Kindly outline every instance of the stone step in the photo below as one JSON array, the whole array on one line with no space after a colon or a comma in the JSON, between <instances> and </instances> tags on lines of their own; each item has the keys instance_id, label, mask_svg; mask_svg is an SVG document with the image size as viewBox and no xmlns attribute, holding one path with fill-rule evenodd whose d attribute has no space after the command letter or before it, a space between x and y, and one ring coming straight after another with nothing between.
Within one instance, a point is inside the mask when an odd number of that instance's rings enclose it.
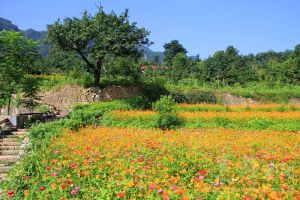
<instances>
[{"instance_id":1,"label":"stone step","mask_svg":"<svg viewBox=\"0 0 300 200\"><path fill-rule=\"evenodd\" d=\"M1 150L0 153L0 155L19 155L20 151L21 150Z\"/></svg>"},{"instance_id":2,"label":"stone step","mask_svg":"<svg viewBox=\"0 0 300 200\"><path fill-rule=\"evenodd\" d=\"M21 148L20 144L19 146L0 146L0 151L7 150L20 150Z\"/></svg>"},{"instance_id":3,"label":"stone step","mask_svg":"<svg viewBox=\"0 0 300 200\"><path fill-rule=\"evenodd\" d=\"M0 138L0 142L18 142L19 140L19 138L17 137L10 137L8 138Z\"/></svg>"},{"instance_id":4,"label":"stone step","mask_svg":"<svg viewBox=\"0 0 300 200\"><path fill-rule=\"evenodd\" d=\"M17 132L12 132L13 135L21 136L25 136L27 133L28 132L23 132L15 131Z\"/></svg>"},{"instance_id":5,"label":"stone step","mask_svg":"<svg viewBox=\"0 0 300 200\"><path fill-rule=\"evenodd\" d=\"M6 138L19 138L19 136L11 134L7 134L5 135L1 135L0 137L1 139Z\"/></svg>"},{"instance_id":6,"label":"stone step","mask_svg":"<svg viewBox=\"0 0 300 200\"><path fill-rule=\"evenodd\" d=\"M21 146L21 142L0 142L0 146Z\"/></svg>"},{"instance_id":7,"label":"stone step","mask_svg":"<svg viewBox=\"0 0 300 200\"><path fill-rule=\"evenodd\" d=\"M7 155L0 155L0 163L5 164L17 162L19 160L19 156Z\"/></svg>"}]
</instances>

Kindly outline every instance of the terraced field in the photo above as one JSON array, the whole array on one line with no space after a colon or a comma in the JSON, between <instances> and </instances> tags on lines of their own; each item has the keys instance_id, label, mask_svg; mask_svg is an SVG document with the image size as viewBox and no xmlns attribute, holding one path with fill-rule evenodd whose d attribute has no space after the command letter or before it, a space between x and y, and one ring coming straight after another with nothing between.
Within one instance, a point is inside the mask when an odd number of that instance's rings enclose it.
<instances>
[{"instance_id":1,"label":"terraced field","mask_svg":"<svg viewBox=\"0 0 300 200\"><path fill-rule=\"evenodd\" d=\"M39 199L181 199L242 199L246 200L257 199L300 199L300 163L299 106L266 105L225 107L220 105L177 105L177 113L185 120L182 126L174 130L164 130L155 129L155 120L158 114L153 111L136 110L118 103L117 109L109 110L111 104L104 105L93 105L87 112L79 111L85 118L99 108L107 111L101 116L101 126L91 126L83 127L78 130L62 129L54 136L48 137L46 146L39 146L34 155L28 157L21 167L23 171L18 178L19 183L11 183L6 186L6 198Z\"/></svg>"},{"instance_id":2,"label":"terraced field","mask_svg":"<svg viewBox=\"0 0 300 200\"><path fill-rule=\"evenodd\" d=\"M189 104L179 104L176 109L179 116L183 118L183 126L187 128L216 128L220 127L229 129L248 130L265 130L298 131L300 130L300 105L286 105L270 104L262 105L240 106L228 106L204 104L197 104L193 105ZM155 127L155 123L158 113L151 110L147 111L139 110L115 110L105 115L103 124L108 126L125 127L151 128Z\"/></svg>"}]
</instances>

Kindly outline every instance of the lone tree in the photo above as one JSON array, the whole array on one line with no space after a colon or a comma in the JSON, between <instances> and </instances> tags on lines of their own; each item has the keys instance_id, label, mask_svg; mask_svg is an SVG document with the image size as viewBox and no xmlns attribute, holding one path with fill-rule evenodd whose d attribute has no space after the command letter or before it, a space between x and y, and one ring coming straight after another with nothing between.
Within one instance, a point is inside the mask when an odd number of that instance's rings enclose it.
<instances>
[{"instance_id":1,"label":"lone tree","mask_svg":"<svg viewBox=\"0 0 300 200\"><path fill-rule=\"evenodd\" d=\"M108 14L104 12L102 6L97 13L93 16L84 11L81 19L75 17L71 18L67 17L62 21L58 20L53 24L48 26L48 32L47 39L54 47L64 51L77 53L82 59L86 63L87 71L92 73L94 77L94 85L99 86L100 84L101 70L106 61L106 58L110 56L119 57L129 57L139 58L141 55L137 48L138 44L150 45L150 42L148 38L149 32L143 28L138 28L136 22L132 23L129 22L128 9L118 16L113 11Z\"/></svg>"}]
</instances>

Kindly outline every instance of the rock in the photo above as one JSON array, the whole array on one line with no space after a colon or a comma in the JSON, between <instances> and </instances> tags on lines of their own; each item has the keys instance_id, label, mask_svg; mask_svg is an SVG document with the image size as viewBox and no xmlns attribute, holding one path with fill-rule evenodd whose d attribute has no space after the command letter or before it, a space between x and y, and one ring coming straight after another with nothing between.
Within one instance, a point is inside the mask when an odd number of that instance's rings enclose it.
<instances>
[{"instance_id":1,"label":"rock","mask_svg":"<svg viewBox=\"0 0 300 200\"><path fill-rule=\"evenodd\" d=\"M225 105L241 105L256 104L260 104L261 102L254 100L250 98L246 98L239 96L234 95L227 93L223 94L222 93L221 97L224 104Z\"/></svg>"}]
</instances>

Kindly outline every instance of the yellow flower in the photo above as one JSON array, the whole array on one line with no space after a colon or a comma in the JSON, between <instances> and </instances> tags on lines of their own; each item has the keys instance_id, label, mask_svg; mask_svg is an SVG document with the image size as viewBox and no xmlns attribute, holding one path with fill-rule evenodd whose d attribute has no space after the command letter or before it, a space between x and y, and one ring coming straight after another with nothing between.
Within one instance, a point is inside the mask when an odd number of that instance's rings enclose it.
<instances>
[{"instance_id":1,"label":"yellow flower","mask_svg":"<svg viewBox=\"0 0 300 200\"><path fill-rule=\"evenodd\" d=\"M29 195L29 190L24 190L24 192L23 192L25 197L28 197Z\"/></svg>"},{"instance_id":2,"label":"yellow flower","mask_svg":"<svg viewBox=\"0 0 300 200\"><path fill-rule=\"evenodd\" d=\"M51 183L51 187L54 191L55 190L57 189L57 185L53 183L52 185Z\"/></svg>"}]
</instances>

